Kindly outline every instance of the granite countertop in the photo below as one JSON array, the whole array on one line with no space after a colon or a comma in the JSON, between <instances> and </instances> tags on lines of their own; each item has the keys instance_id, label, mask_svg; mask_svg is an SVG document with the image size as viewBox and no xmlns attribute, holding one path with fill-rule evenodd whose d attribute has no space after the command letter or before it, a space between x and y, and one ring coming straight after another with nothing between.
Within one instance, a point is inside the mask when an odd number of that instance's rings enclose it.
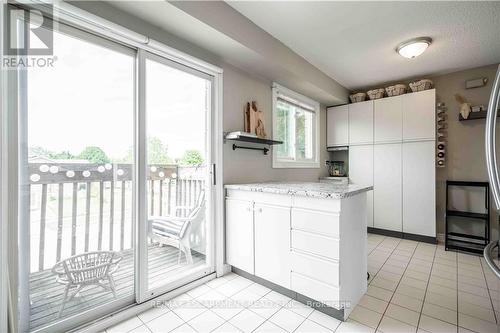
<instances>
[{"instance_id":1,"label":"granite countertop","mask_svg":"<svg viewBox=\"0 0 500 333\"><path fill-rule=\"evenodd\" d=\"M313 182L265 182L267 183L233 184L225 185L225 189L268 193L301 196L328 199L341 199L353 196L360 193L374 189L372 186L366 186L350 184L337 184Z\"/></svg>"}]
</instances>

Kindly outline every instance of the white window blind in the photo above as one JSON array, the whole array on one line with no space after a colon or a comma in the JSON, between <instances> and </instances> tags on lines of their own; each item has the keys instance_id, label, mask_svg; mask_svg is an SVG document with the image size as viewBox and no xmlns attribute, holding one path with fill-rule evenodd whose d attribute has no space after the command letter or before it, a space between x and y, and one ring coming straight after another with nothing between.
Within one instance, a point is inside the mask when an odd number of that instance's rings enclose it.
<instances>
[{"instance_id":1,"label":"white window blind","mask_svg":"<svg viewBox=\"0 0 500 333\"><path fill-rule=\"evenodd\" d=\"M319 117L319 104L313 101L308 98L283 87L275 85L273 88L273 127L274 139L284 142L276 146L273 153L273 167L280 168L319 167L318 158L318 137L317 132Z\"/></svg>"}]
</instances>

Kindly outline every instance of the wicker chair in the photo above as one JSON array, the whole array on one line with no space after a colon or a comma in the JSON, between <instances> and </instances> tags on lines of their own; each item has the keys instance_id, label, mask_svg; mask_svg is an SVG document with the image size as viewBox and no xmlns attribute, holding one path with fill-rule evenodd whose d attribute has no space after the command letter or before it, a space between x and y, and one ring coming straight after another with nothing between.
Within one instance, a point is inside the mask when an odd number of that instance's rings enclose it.
<instances>
[{"instance_id":1,"label":"wicker chair","mask_svg":"<svg viewBox=\"0 0 500 333\"><path fill-rule=\"evenodd\" d=\"M162 245L169 245L179 249L178 256L178 265L180 262L182 253L184 253L187 264L191 264L193 263L190 240L191 231L195 229L198 225L204 221L205 217L205 191L201 191L193 207L176 207L174 211L181 210L186 210L190 212L186 217L172 216L150 217L148 225L148 234L152 241L157 242Z\"/></svg>"},{"instance_id":2,"label":"wicker chair","mask_svg":"<svg viewBox=\"0 0 500 333\"><path fill-rule=\"evenodd\" d=\"M94 252L88 252L70 257L61 261L54 265L51 272L57 275L57 282L66 286L65 288L63 300L58 316L61 316L67 302L71 301L82 289L88 286L100 286L106 291L110 291L116 298L116 292L115 283L112 274L118 269L122 256L116 252L110 251L98 251Z\"/></svg>"}]
</instances>

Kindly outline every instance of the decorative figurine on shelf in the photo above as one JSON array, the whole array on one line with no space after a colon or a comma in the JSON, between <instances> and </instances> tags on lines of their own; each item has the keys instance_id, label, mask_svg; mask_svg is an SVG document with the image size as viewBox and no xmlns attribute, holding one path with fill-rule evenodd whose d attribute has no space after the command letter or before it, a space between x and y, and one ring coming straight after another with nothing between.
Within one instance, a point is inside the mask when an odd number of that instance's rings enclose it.
<instances>
[{"instance_id":1,"label":"decorative figurine on shelf","mask_svg":"<svg viewBox=\"0 0 500 333\"><path fill-rule=\"evenodd\" d=\"M245 131L256 135L260 138L266 138L266 134L264 124L264 116L263 112L258 110L257 104L256 100L251 102L247 102L245 110Z\"/></svg>"},{"instance_id":2,"label":"decorative figurine on shelf","mask_svg":"<svg viewBox=\"0 0 500 333\"><path fill-rule=\"evenodd\" d=\"M465 98L458 94L455 94L455 98L458 103L460 103L460 114L462 115L463 119L468 119L469 115L471 112L471 104L466 102Z\"/></svg>"}]
</instances>

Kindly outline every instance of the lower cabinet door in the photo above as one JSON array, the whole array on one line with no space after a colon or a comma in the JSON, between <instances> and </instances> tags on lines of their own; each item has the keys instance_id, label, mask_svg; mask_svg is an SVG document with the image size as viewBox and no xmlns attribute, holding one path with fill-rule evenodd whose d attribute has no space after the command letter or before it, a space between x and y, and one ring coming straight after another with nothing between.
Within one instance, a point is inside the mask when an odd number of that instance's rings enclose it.
<instances>
[{"instance_id":1,"label":"lower cabinet door","mask_svg":"<svg viewBox=\"0 0 500 333\"><path fill-rule=\"evenodd\" d=\"M254 235L253 206L253 202L240 200L228 199L226 201L226 257L227 263L235 267L243 270L251 274L254 274Z\"/></svg>"},{"instance_id":2,"label":"lower cabinet door","mask_svg":"<svg viewBox=\"0 0 500 333\"><path fill-rule=\"evenodd\" d=\"M373 186L374 178L373 168L374 160L374 145L361 145L359 146L353 146L349 147L349 180L352 184ZM373 191L369 191L367 194L367 227L373 227Z\"/></svg>"},{"instance_id":3,"label":"lower cabinet door","mask_svg":"<svg viewBox=\"0 0 500 333\"><path fill-rule=\"evenodd\" d=\"M382 144L374 146L374 227L393 231L402 232L402 144L396 143L394 144Z\"/></svg>"},{"instance_id":4,"label":"lower cabinet door","mask_svg":"<svg viewBox=\"0 0 500 333\"><path fill-rule=\"evenodd\" d=\"M255 275L289 289L290 287L290 220L291 208L287 207L259 204L256 203L254 208L255 212Z\"/></svg>"},{"instance_id":5,"label":"lower cabinet door","mask_svg":"<svg viewBox=\"0 0 500 333\"><path fill-rule=\"evenodd\" d=\"M435 146L435 141L429 141L425 142L403 143L403 232L408 233L433 237L436 237L436 208Z\"/></svg>"}]
</instances>

